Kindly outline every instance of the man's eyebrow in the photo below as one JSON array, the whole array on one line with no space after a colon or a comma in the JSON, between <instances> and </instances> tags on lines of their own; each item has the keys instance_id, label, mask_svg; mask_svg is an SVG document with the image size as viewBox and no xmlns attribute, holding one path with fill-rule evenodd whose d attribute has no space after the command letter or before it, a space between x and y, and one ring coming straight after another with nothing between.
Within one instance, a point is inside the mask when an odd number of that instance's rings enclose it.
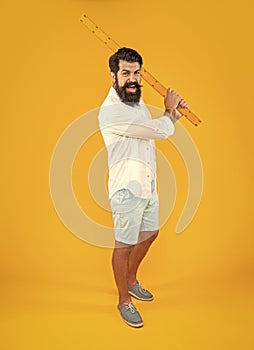
<instances>
[{"instance_id":1,"label":"man's eyebrow","mask_svg":"<svg viewBox=\"0 0 254 350\"><path fill-rule=\"evenodd\" d=\"M130 70L126 69L123 69L122 72L128 72L129 74ZM133 72L135 73L141 70L140 68L136 70Z\"/></svg>"}]
</instances>

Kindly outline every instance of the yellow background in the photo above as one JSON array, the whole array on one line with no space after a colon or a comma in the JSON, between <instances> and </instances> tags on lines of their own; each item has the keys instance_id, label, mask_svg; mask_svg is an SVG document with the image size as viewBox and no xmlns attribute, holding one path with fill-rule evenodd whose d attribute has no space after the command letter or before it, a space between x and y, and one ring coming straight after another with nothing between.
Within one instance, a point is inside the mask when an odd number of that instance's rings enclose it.
<instances>
[{"instance_id":1,"label":"yellow background","mask_svg":"<svg viewBox=\"0 0 254 350\"><path fill-rule=\"evenodd\" d=\"M253 126L253 5L251 1L162 1L83 1L79 0L9 1L1 1L1 186L1 284L0 349L129 349L133 347L141 349L253 349L253 263ZM174 154L172 161L179 191L175 208L171 218L163 228L141 269L141 281L155 293L156 299L152 304L136 303L146 323L142 329L132 329L122 322L116 310L117 298L110 264L111 250L92 246L78 239L62 224L55 211L50 197L48 180L50 159L57 140L68 125L79 116L100 105L110 86L107 62L110 53L78 20L85 12L118 42L137 49L143 56L146 68L164 84L171 86L187 100L191 108L204 122L196 129L186 120L181 121L193 138L202 158L204 173L204 192L199 210L191 225L180 236L174 232L186 195L186 176L183 164ZM86 157L78 164L75 173L76 189L83 193L82 181L86 179ZM152 105L163 107L161 97L144 83L144 100Z\"/></svg>"}]
</instances>

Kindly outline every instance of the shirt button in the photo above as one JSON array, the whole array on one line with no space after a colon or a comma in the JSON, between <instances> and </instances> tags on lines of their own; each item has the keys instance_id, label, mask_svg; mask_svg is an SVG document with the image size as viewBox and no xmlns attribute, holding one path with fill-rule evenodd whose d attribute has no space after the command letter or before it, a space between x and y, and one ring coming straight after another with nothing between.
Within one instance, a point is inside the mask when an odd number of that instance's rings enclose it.
<instances>
[{"instance_id":1,"label":"shirt button","mask_svg":"<svg viewBox=\"0 0 254 350\"><path fill-rule=\"evenodd\" d=\"M147 175L148 178L151 176Z\"/></svg>"}]
</instances>

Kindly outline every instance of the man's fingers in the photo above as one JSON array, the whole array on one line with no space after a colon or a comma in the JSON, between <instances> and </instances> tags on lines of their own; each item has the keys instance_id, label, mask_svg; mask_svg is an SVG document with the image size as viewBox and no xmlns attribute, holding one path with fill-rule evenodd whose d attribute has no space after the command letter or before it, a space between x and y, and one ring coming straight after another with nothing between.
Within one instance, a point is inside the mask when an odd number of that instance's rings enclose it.
<instances>
[{"instance_id":1,"label":"man's fingers","mask_svg":"<svg viewBox=\"0 0 254 350\"><path fill-rule=\"evenodd\" d=\"M187 108L188 106L187 102L185 100L181 99L179 103L179 107L183 108Z\"/></svg>"},{"instance_id":2,"label":"man's fingers","mask_svg":"<svg viewBox=\"0 0 254 350\"><path fill-rule=\"evenodd\" d=\"M169 88L168 87L168 92L173 95L181 97L173 90L174 89Z\"/></svg>"},{"instance_id":3,"label":"man's fingers","mask_svg":"<svg viewBox=\"0 0 254 350\"><path fill-rule=\"evenodd\" d=\"M165 97L165 101L167 101L167 104L171 106L173 109L177 108L177 106L181 108L187 108L188 106L188 105L185 100L182 99L180 95L175 92L172 88L168 88L167 91L167 96Z\"/></svg>"}]
</instances>

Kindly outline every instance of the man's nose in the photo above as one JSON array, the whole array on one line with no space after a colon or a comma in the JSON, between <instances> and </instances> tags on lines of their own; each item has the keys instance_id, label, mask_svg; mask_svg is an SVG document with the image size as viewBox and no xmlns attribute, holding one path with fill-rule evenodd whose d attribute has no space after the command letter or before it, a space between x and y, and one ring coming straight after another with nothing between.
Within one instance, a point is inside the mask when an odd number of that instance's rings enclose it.
<instances>
[{"instance_id":1,"label":"man's nose","mask_svg":"<svg viewBox=\"0 0 254 350\"><path fill-rule=\"evenodd\" d=\"M130 74L129 79L130 82L136 82L137 80L135 74Z\"/></svg>"}]
</instances>

